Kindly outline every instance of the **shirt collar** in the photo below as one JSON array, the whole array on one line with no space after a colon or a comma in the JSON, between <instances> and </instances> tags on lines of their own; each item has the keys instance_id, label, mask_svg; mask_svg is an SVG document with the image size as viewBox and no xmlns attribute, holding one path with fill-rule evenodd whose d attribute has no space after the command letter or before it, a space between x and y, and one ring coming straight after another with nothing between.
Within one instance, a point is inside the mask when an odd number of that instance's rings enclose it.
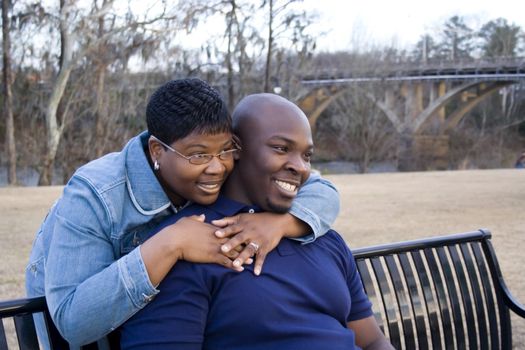
<instances>
[{"instance_id":1,"label":"shirt collar","mask_svg":"<svg viewBox=\"0 0 525 350\"><path fill-rule=\"evenodd\" d=\"M225 196L221 194L215 203L211 204L208 208L214 211L223 216L232 216L242 212L261 212L262 210L257 206L253 205L249 205L236 201Z\"/></svg>"},{"instance_id":2,"label":"shirt collar","mask_svg":"<svg viewBox=\"0 0 525 350\"><path fill-rule=\"evenodd\" d=\"M125 148L126 180L131 199L134 205L138 211L146 215L153 215L166 209L170 206L170 202L166 194L157 179L149 163L144 150L147 144L150 135L146 130L129 141Z\"/></svg>"}]
</instances>

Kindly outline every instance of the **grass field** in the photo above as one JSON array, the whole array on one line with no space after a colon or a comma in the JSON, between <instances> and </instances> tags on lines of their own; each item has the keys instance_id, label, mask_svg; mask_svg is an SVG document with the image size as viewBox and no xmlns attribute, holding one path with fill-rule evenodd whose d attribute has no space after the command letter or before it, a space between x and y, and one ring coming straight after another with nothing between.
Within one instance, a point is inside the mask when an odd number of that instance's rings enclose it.
<instances>
[{"instance_id":1,"label":"grass field","mask_svg":"<svg viewBox=\"0 0 525 350\"><path fill-rule=\"evenodd\" d=\"M477 170L446 172L394 173L358 175L335 175L327 176L339 189L343 208L334 226L352 248L375 244L488 228L492 231L494 244L506 282L513 293L521 302L525 304L525 280L523 270L525 259L522 246L525 240L525 171L507 169L503 170ZM3 262L0 266L0 300L23 296L24 270L35 231L46 214L47 209L60 194L61 187L21 187L17 188L0 188L0 256ZM516 349L525 349L525 322L513 317L513 325Z\"/></svg>"}]
</instances>

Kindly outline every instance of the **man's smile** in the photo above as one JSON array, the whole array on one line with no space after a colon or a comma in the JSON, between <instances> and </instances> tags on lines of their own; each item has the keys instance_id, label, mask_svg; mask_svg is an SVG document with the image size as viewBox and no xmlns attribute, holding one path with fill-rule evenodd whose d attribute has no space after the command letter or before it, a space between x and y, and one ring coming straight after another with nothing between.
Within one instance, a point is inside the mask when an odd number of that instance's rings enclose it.
<instances>
[{"instance_id":1,"label":"man's smile","mask_svg":"<svg viewBox=\"0 0 525 350\"><path fill-rule=\"evenodd\" d=\"M287 182L280 180L275 180L275 182L279 187L280 188L287 192L294 193L298 192L297 191L298 186L289 182Z\"/></svg>"}]
</instances>

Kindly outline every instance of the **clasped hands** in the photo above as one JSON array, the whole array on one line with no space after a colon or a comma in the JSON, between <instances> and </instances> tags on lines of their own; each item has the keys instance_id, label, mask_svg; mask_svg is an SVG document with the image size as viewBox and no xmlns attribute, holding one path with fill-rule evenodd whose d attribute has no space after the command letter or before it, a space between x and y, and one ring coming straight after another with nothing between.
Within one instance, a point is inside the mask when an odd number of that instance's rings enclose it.
<instances>
[{"instance_id":1,"label":"clasped hands","mask_svg":"<svg viewBox=\"0 0 525 350\"><path fill-rule=\"evenodd\" d=\"M196 225L198 221L202 228L206 227L207 235L201 234L193 236L195 244L199 244L200 254L207 253L209 262L215 262L240 272L244 270L244 265L255 263L253 271L255 275L260 275L267 254L277 246L284 235L280 219L284 214L264 213L244 213L214 221L209 224L204 223L204 215L188 217L185 219L193 221L192 228L197 229ZM196 262L203 262L202 258L185 254L181 258L185 260Z\"/></svg>"}]
</instances>

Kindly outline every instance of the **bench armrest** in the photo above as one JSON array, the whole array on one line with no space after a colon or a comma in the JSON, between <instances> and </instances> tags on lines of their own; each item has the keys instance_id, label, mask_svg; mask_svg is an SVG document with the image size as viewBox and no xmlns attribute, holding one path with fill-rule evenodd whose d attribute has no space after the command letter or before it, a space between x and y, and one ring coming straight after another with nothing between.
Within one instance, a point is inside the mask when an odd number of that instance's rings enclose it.
<instances>
[{"instance_id":1,"label":"bench armrest","mask_svg":"<svg viewBox=\"0 0 525 350\"><path fill-rule=\"evenodd\" d=\"M504 301L507 306L515 313L522 318L525 318L525 306L519 302L517 298L514 297L504 281L502 277L501 276L498 280L499 285L500 289L502 292Z\"/></svg>"}]
</instances>

